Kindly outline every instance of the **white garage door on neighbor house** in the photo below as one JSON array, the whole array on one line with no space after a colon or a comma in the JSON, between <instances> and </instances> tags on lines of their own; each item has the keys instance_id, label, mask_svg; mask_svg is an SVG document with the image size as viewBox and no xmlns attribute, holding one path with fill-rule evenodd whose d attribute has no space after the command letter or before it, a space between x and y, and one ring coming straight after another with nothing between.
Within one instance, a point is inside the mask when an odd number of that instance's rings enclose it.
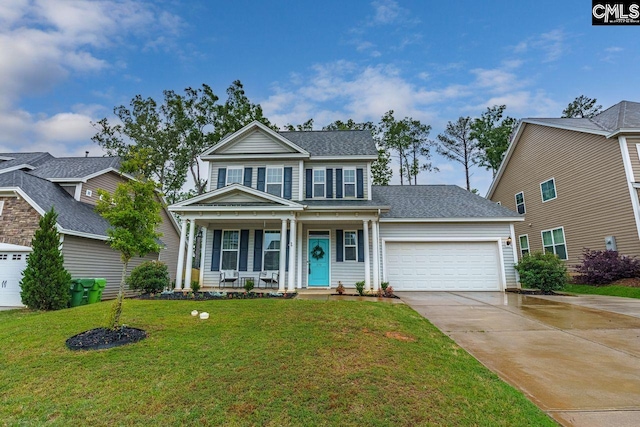
<instances>
[{"instance_id":1,"label":"white garage door on neighbor house","mask_svg":"<svg viewBox=\"0 0 640 427\"><path fill-rule=\"evenodd\" d=\"M463 242L385 242L385 273L386 279L395 290L464 291L499 291L503 289L499 248L497 241L467 241Z\"/></svg>"},{"instance_id":2,"label":"white garage door on neighbor house","mask_svg":"<svg viewBox=\"0 0 640 427\"><path fill-rule=\"evenodd\" d=\"M20 282L22 278L22 272L26 266L28 256L32 248L6 244L0 244L0 306L19 307L23 306L20 295Z\"/></svg>"}]
</instances>

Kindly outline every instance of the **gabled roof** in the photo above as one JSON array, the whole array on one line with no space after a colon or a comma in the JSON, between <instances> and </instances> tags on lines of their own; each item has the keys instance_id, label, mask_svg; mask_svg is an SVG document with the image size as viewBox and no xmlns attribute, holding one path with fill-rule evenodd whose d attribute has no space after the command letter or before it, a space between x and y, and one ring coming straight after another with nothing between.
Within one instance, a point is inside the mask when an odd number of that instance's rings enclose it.
<instances>
[{"instance_id":1,"label":"gabled roof","mask_svg":"<svg viewBox=\"0 0 640 427\"><path fill-rule=\"evenodd\" d=\"M236 209L240 206L245 207L249 206L256 207L264 207L269 209L280 208L288 210L302 210L304 206L299 203L289 200L249 187L236 183L217 189L187 200L174 204L169 207L169 211L202 210L208 207L216 207L217 211L225 208ZM238 201L232 201L228 196L237 195L242 196Z\"/></svg>"},{"instance_id":2,"label":"gabled roof","mask_svg":"<svg viewBox=\"0 0 640 427\"><path fill-rule=\"evenodd\" d=\"M46 152L30 152L26 153L0 153L0 173L2 173L14 170L27 169L31 170L54 158L52 155Z\"/></svg>"},{"instance_id":3,"label":"gabled roof","mask_svg":"<svg viewBox=\"0 0 640 427\"><path fill-rule=\"evenodd\" d=\"M383 220L398 220L405 219L409 220L444 221L458 220L463 221L521 221L525 219L513 211L454 185L446 185L402 186L395 185L391 186L372 186L372 198L379 203L391 206L389 211L380 215Z\"/></svg>"},{"instance_id":4,"label":"gabled roof","mask_svg":"<svg viewBox=\"0 0 640 427\"><path fill-rule=\"evenodd\" d=\"M370 131L366 130L334 130L330 131L285 131L278 133L308 151L312 157L331 157L354 156L370 156L374 159L377 158L378 152L374 141Z\"/></svg>"},{"instance_id":5,"label":"gabled roof","mask_svg":"<svg viewBox=\"0 0 640 427\"><path fill-rule=\"evenodd\" d=\"M86 180L94 176L110 171L118 171L120 167L121 161L120 157L72 157L70 158L52 158L31 172L33 175L55 181L67 180L72 181L81 181Z\"/></svg>"}]
</instances>

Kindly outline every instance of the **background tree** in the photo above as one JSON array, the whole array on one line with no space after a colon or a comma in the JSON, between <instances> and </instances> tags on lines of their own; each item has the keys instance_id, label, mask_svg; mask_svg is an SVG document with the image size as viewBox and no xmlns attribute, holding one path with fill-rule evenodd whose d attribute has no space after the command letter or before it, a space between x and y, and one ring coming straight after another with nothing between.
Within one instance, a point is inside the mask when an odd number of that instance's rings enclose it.
<instances>
[{"instance_id":1,"label":"background tree","mask_svg":"<svg viewBox=\"0 0 640 427\"><path fill-rule=\"evenodd\" d=\"M465 170L466 182L466 189L471 192L470 179L470 167L478 163L480 152L476 142L471 136L472 126L473 120L469 117L460 117L457 121L453 122L449 121L443 134L437 136L438 141L437 152L450 160L456 161L462 164Z\"/></svg>"},{"instance_id":2,"label":"background tree","mask_svg":"<svg viewBox=\"0 0 640 427\"><path fill-rule=\"evenodd\" d=\"M21 297L23 304L32 309L43 310L55 310L67 307L70 299L70 288L71 276L65 269L63 265L64 260L60 248L60 238L56 227L57 217L53 207L39 220L39 228L35 233L32 243L32 252L27 261L27 266L22 273L21 288Z\"/></svg>"},{"instance_id":3,"label":"background tree","mask_svg":"<svg viewBox=\"0 0 640 427\"><path fill-rule=\"evenodd\" d=\"M131 173L138 171L135 180L129 180L119 184L113 194L103 190L97 190L100 198L95 210L108 221L111 227L107 230L108 242L112 249L120 252L123 266L118 295L112 307L107 327L113 330L118 326L122 309L128 264L134 256L144 256L160 249L157 239L162 235L155 230L161 222L160 210L161 206L156 195L157 184L146 177L143 163L136 157L124 163L122 172Z\"/></svg>"},{"instance_id":4,"label":"background tree","mask_svg":"<svg viewBox=\"0 0 640 427\"><path fill-rule=\"evenodd\" d=\"M480 118L476 118L471 125L472 130L470 134L471 138L477 141L479 152L478 158L479 164L488 170L491 169L494 177L509 146L510 137L518 121L511 117L502 118L507 105L501 105L487 108Z\"/></svg>"},{"instance_id":5,"label":"background tree","mask_svg":"<svg viewBox=\"0 0 640 427\"><path fill-rule=\"evenodd\" d=\"M302 124L301 125L297 125L295 126L291 124L288 124L283 128L287 131L312 131L313 129L313 124L314 122L313 117Z\"/></svg>"},{"instance_id":6,"label":"background tree","mask_svg":"<svg viewBox=\"0 0 640 427\"><path fill-rule=\"evenodd\" d=\"M563 110L561 117L566 118L590 118L596 115L601 112L602 106L600 105L596 105L596 98L589 98L583 95L578 96Z\"/></svg>"}]
</instances>

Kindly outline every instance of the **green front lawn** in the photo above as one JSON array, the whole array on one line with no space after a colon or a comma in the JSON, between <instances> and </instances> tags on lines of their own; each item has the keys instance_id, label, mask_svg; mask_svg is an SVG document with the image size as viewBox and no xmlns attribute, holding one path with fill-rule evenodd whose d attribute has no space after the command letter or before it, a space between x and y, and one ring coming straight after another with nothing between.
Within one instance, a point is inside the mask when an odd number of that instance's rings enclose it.
<instances>
[{"instance_id":1,"label":"green front lawn","mask_svg":"<svg viewBox=\"0 0 640 427\"><path fill-rule=\"evenodd\" d=\"M636 287L621 286L617 285L599 286L572 284L567 284L563 290L563 291L580 294L588 294L601 295L616 296L634 298L640 298L640 288Z\"/></svg>"},{"instance_id":2,"label":"green front lawn","mask_svg":"<svg viewBox=\"0 0 640 427\"><path fill-rule=\"evenodd\" d=\"M126 300L122 320L125 324L147 330L150 337L136 344L100 351L71 352L64 345L65 338L103 324L111 303L100 303L56 312L36 313L23 310L0 312L0 419L4 425L383 425L482 425L486 426L547 425L556 424L517 391L499 379L409 307L402 305L367 302L285 300L164 301ZM210 312L211 319L203 321L189 314L194 309Z\"/></svg>"}]
</instances>

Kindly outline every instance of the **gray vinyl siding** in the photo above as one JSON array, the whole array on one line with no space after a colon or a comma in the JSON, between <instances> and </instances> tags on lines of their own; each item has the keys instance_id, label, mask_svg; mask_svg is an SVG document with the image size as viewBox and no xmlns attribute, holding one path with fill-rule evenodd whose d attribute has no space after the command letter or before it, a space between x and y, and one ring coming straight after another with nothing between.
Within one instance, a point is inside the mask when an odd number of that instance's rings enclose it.
<instances>
[{"instance_id":1,"label":"gray vinyl siding","mask_svg":"<svg viewBox=\"0 0 640 427\"><path fill-rule=\"evenodd\" d=\"M400 239L405 238L409 240L421 238L458 238L462 239L467 238L486 238L490 239L505 238L510 235L510 227L509 223L386 223L382 222L380 225L380 240L387 239ZM514 266L517 261L513 258L513 250L511 246L502 245L502 249L506 280L506 287L511 288L517 286ZM512 236L515 245L518 236ZM382 266L382 251L380 251L380 263Z\"/></svg>"},{"instance_id":2,"label":"gray vinyl siding","mask_svg":"<svg viewBox=\"0 0 640 427\"><path fill-rule=\"evenodd\" d=\"M225 160L224 162L209 162L210 177L209 182L210 190L214 190L217 188L218 170L220 168L239 167L252 167L252 179L251 188L257 189L257 169L260 167L292 167L292 200L298 200L299 180L299 161L272 161L266 164L264 160L237 160L229 161Z\"/></svg>"},{"instance_id":3,"label":"gray vinyl siding","mask_svg":"<svg viewBox=\"0 0 640 427\"><path fill-rule=\"evenodd\" d=\"M159 238L165 245L163 249L160 252L158 259L166 264L168 268L171 280L174 281L176 277L177 265L180 240L180 234L173 224L169 216L169 214L164 207L160 212L162 221L157 230L163 235Z\"/></svg>"},{"instance_id":4,"label":"gray vinyl siding","mask_svg":"<svg viewBox=\"0 0 640 427\"><path fill-rule=\"evenodd\" d=\"M65 235L62 247L62 253L64 257L64 266L69 272L73 278L105 278L108 284L103 292L103 299L111 299L117 296L121 278L122 270L122 264L119 252L112 250L105 241L96 240L73 236ZM143 258L136 257L131 260L128 267L128 275L131 270L145 261L158 259L158 253L152 253Z\"/></svg>"},{"instance_id":5,"label":"gray vinyl siding","mask_svg":"<svg viewBox=\"0 0 640 427\"><path fill-rule=\"evenodd\" d=\"M97 191L99 189L105 190L112 194L115 192L118 184L125 181L125 180L116 173L112 172L109 172L90 179L86 183L82 184L80 199L81 202L96 205L99 199ZM86 195L87 190L91 190L92 194L90 197Z\"/></svg>"},{"instance_id":6,"label":"gray vinyl siding","mask_svg":"<svg viewBox=\"0 0 640 427\"><path fill-rule=\"evenodd\" d=\"M217 154L253 154L290 153L295 151L281 142L277 141L266 134L261 130L256 130L238 141L216 153Z\"/></svg>"},{"instance_id":7,"label":"gray vinyl siding","mask_svg":"<svg viewBox=\"0 0 640 427\"><path fill-rule=\"evenodd\" d=\"M368 176L367 167L368 162L364 161L356 162L339 162L331 161L333 162L315 161L305 161L304 166L305 169L322 168L328 168L333 170L333 181L332 189L333 199L336 199L336 186L335 169L339 168L342 169L363 169L363 177L364 199L368 199L369 196L368 191L368 184L370 177ZM350 199L357 199L355 198L347 198Z\"/></svg>"},{"instance_id":8,"label":"gray vinyl siding","mask_svg":"<svg viewBox=\"0 0 640 427\"><path fill-rule=\"evenodd\" d=\"M640 256L640 245L619 142L616 138L608 139L602 136L530 124L526 125L509 162L491 198L494 202L501 201L502 205L515 210L515 194L523 190L526 204L525 222L515 223L515 242L518 235L529 234L530 252L543 251L541 231L564 227L568 259L565 263L570 270L582 261L583 249L605 250L605 236L614 236L620 253L624 255ZM541 199L540 183L552 177L555 179L557 198L543 203ZM632 164L638 159L635 143L629 145Z\"/></svg>"}]
</instances>

